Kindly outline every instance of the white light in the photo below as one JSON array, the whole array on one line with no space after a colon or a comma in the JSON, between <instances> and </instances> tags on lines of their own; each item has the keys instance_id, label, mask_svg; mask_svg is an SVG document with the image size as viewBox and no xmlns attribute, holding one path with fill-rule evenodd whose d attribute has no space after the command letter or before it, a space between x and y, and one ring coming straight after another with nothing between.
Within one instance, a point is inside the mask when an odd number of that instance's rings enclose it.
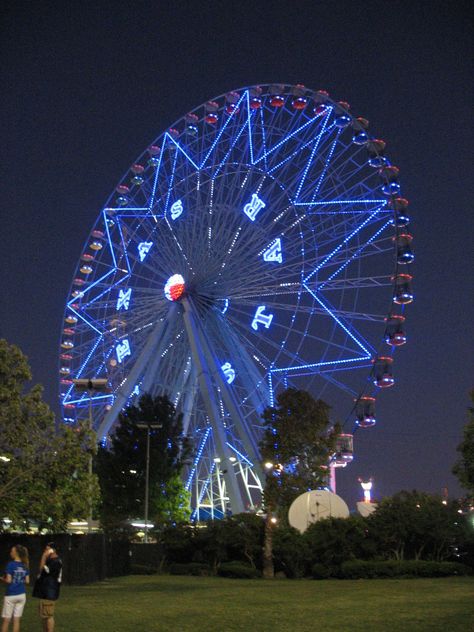
<instances>
[{"instance_id":1,"label":"white light","mask_svg":"<svg viewBox=\"0 0 474 632\"><path fill-rule=\"evenodd\" d=\"M11 460L10 458L4 455L1 455L0 458L3 462L10 462Z\"/></svg>"},{"instance_id":2,"label":"white light","mask_svg":"<svg viewBox=\"0 0 474 632\"><path fill-rule=\"evenodd\" d=\"M132 474L136 474L137 472L136 470L132 469L131 469L128 471Z\"/></svg>"},{"instance_id":3,"label":"white light","mask_svg":"<svg viewBox=\"0 0 474 632\"><path fill-rule=\"evenodd\" d=\"M148 528L153 527L154 527L154 524L150 522L147 523L143 522L133 522L130 524L134 527L141 528L146 528L148 525Z\"/></svg>"},{"instance_id":4,"label":"white light","mask_svg":"<svg viewBox=\"0 0 474 632\"><path fill-rule=\"evenodd\" d=\"M221 370L222 370L226 378L227 383L230 384L234 381L236 373L232 366L228 361L221 366Z\"/></svg>"},{"instance_id":5,"label":"white light","mask_svg":"<svg viewBox=\"0 0 474 632\"><path fill-rule=\"evenodd\" d=\"M138 252L140 261L143 262L151 248L153 244L153 242L141 242L138 246Z\"/></svg>"},{"instance_id":6,"label":"white light","mask_svg":"<svg viewBox=\"0 0 474 632\"><path fill-rule=\"evenodd\" d=\"M221 461L220 457L216 457L213 459L215 463L220 463Z\"/></svg>"},{"instance_id":7,"label":"white light","mask_svg":"<svg viewBox=\"0 0 474 632\"><path fill-rule=\"evenodd\" d=\"M283 260L282 257L282 251L281 238L277 238L274 242L272 242L268 248L264 251L263 256L264 261L269 262L276 262L281 264Z\"/></svg>"},{"instance_id":8,"label":"white light","mask_svg":"<svg viewBox=\"0 0 474 632\"><path fill-rule=\"evenodd\" d=\"M85 521L71 521L69 524L69 526L74 527L80 527L87 526L89 522Z\"/></svg>"},{"instance_id":9,"label":"white light","mask_svg":"<svg viewBox=\"0 0 474 632\"><path fill-rule=\"evenodd\" d=\"M273 467L273 463L269 462L266 462L265 464L265 468L268 469L274 468Z\"/></svg>"},{"instance_id":10,"label":"white light","mask_svg":"<svg viewBox=\"0 0 474 632\"><path fill-rule=\"evenodd\" d=\"M237 458L236 460L236 457L231 456L230 458L229 456L229 461L233 463L236 462Z\"/></svg>"},{"instance_id":11,"label":"white light","mask_svg":"<svg viewBox=\"0 0 474 632\"><path fill-rule=\"evenodd\" d=\"M254 193L250 202L244 206L243 211L249 218L253 222L254 222L259 211L265 208L266 204L259 198L257 194Z\"/></svg>"},{"instance_id":12,"label":"white light","mask_svg":"<svg viewBox=\"0 0 474 632\"><path fill-rule=\"evenodd\" d=\"M125 311L129 309L132 291L132 288L130 288L125 291L122 289L120 289L116 305L116 311L119 311L122 307Z\"/></svg>"},{"instance_id":13,"label":"white light","mask_svg":"<svg viewBox=\"0 0 474 632\"><path fill-rule=\"evenodd\" d=\"M181 200L177 200L171 207L170 212L172 220L176 220L183 212L183 207L182 202Z\"/></svg>"},{"instance_id":14,"label":"white light","mask_svg":"<svg viewBox=\"0 0 474 632\"><path fill-rule=\"evenodd\" d=\"M184 291L185 286L185 282L183 277L178 274L173 274L167 281L165 285L164 290L165 295L168 300L173 301L178 300L182 295Z\"/></svg>"},{"instance_id":15,"label":"white light","mask_svg":"<svg viewBox=\"0 0 474 632\"><path fill-rule=\"evenodd\" d=\"M130 356L131 355L131 351L130 344L128 340L129 339L124 339L122 342L116 345L116 353L118 362L121 363L126 356Z\"/></svg>"},{"instance_id":16,"label":"white light","mask_svg":"<svg viewBox=\"0 0 474 632\"><path fill-rule=\"evenodd\" d=\"M271 523L275 524L277 523L277 519L276 517L272 517L270 520Z\"/></svg>"},{"instance_id":17,"label":"white light","mask_svg":"<svg viewBox=\"0 0 474 632\"><path fill-rule=\"evenodd\" d=\"M252 328L256 331L258 330L258 324L262 324L267 329L269 328L273 318L273 314L265 314L266 305L258 306L255 315L251 324Z\"/></svg>"}]
</instances>

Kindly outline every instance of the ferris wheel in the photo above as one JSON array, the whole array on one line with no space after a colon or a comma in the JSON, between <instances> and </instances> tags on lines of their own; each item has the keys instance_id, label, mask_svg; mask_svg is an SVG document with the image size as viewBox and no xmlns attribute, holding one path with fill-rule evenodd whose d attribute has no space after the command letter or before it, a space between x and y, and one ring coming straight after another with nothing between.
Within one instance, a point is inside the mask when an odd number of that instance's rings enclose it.
<instances>
[{"instance_id":1,"label":"ferris wheel","mask_svg":"<svg viewBox=\"0 0 474 632\"><path fill-rule=\"evenodd\" d=\"M363 429L375 424L375 392L393 384L393 350L406 341L404 309L413 299L410 274L405 271L413 259L406 200L400 196L399 171L385 155L385 142L369 135L367 119L352 117L348 103L333 101L326 92L310 90L301 85L263 85L233 91L202 104L163 133L131 166L99 214L80 256L65 311L60 353L60 395L65 423L87 418L90 406L99 438L111 432L121 410L142 393L167 394L183 416L184 433L193 440L194 454L184 477L195 511L213 516L255 508L260 501L262 475L258 445L262 431L260 414L282 387L304 387L333 406L338 417ZM86 395L75 390L72 379L107 378L111 392Z\"/></svg>"}]
</instances>

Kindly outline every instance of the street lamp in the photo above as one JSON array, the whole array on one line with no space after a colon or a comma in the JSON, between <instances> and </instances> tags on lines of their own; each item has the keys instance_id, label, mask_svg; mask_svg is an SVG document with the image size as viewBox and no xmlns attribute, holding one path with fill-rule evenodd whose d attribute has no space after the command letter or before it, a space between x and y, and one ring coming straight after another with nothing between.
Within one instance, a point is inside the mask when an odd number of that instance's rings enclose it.
<instances>
[{"instance_id":1,"label":"street lamp","mask_svg":"<svg viewBox=\"0 0 474 632\"><path fill-rule=\"evenodd\" d=\"M162 424L147 422L144 421L136 423L136 427L140 429L147 429L146 461L145 493L145 515L144 520L145 524L144 531L144 542L148 544L148 527L149 499L149 476L150 454L150 430L154 429L158 429L162 428Z\"/></svg>"},{"instance_id":2,"label":"street lamp","mask_svg":"<svg viewBox=\"0 0 474 632\"><path fill-rule=\"evenodd\" d=\"M99 392L105 393L110 392L110 388L108 384L108 380L104 378L93 378L89 379L72 379L74 385L77 390L85 393L87 392L89 396L89 430L93 430L92 405L93 394ZM88 525L88 532L90 533L92 529L92 504L92 488L89 489L89 513L87 521ZM91 480L93 467L93 461L92 450L89 457L88 471L90 478L90 484L92 484Z\"/></svg>"}]
</instances>

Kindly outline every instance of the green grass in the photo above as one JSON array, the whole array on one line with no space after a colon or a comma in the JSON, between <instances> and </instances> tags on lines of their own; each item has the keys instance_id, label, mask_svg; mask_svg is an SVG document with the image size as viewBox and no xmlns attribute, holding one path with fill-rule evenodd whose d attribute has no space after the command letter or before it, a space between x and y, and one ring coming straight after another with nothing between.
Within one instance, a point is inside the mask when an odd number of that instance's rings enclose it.
<instances>
[{"instance_id":1,"label":"green grass","mask_svg":"<svg viewBox=\"0 0 474 632\"><path fill-rule=\"evenodd\" d=\"M81 587L63 587L61 598L57 605L56 632L238 632L398 632L474 631L474 578L443 578L435 579L314 581L310 580L277 580L273 581L169 576L130 576ZM22 624L22 632L30 632L39 629L36 609L38 601L29 596Z\"/></svg>"}]
</instances>

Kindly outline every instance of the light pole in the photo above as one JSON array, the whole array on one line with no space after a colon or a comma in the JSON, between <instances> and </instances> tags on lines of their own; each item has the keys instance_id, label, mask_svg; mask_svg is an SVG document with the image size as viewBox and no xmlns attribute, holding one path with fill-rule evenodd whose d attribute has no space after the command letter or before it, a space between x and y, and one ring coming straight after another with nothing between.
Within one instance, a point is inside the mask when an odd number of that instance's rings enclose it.
<instances>
[{"instance_id":1,"label":"light pole","mask_svg":"<svg viewBox=\"0 0 474 632\"><path fill-rule=\"evenodd\" d=\"M93 431L92 404L93 393L100 392L105 393L110 392L110 390L107 379L101 378L92 378L90 379L74 379L72 380L75 387L78 391L87 392L89 397L89 414L88 416L89 430ZM90 478L89 501L89 508L87 521L88 525L88 533L90 533L92 529L92 522L93 516L92 511L93 507L92 498L92 480L93 460L92 449L89 456L88 473Z\"/></svg>"},{"instance_id":2,"label":"light pole","mask_svg":"<svg viewBox=\"0 0 474 632\"><path fill-rule=\"evenodd\" d=\"M139 422L135 425L138 429L147 429L146 457L145 491L145 515L144 519L145 525L144 538L144 542L148 544L148 525L149 503L149 477L150 455L150 429L158 429L162 428L162 424L160 424L149 422Z\"/></svg>"}]
</instances>

